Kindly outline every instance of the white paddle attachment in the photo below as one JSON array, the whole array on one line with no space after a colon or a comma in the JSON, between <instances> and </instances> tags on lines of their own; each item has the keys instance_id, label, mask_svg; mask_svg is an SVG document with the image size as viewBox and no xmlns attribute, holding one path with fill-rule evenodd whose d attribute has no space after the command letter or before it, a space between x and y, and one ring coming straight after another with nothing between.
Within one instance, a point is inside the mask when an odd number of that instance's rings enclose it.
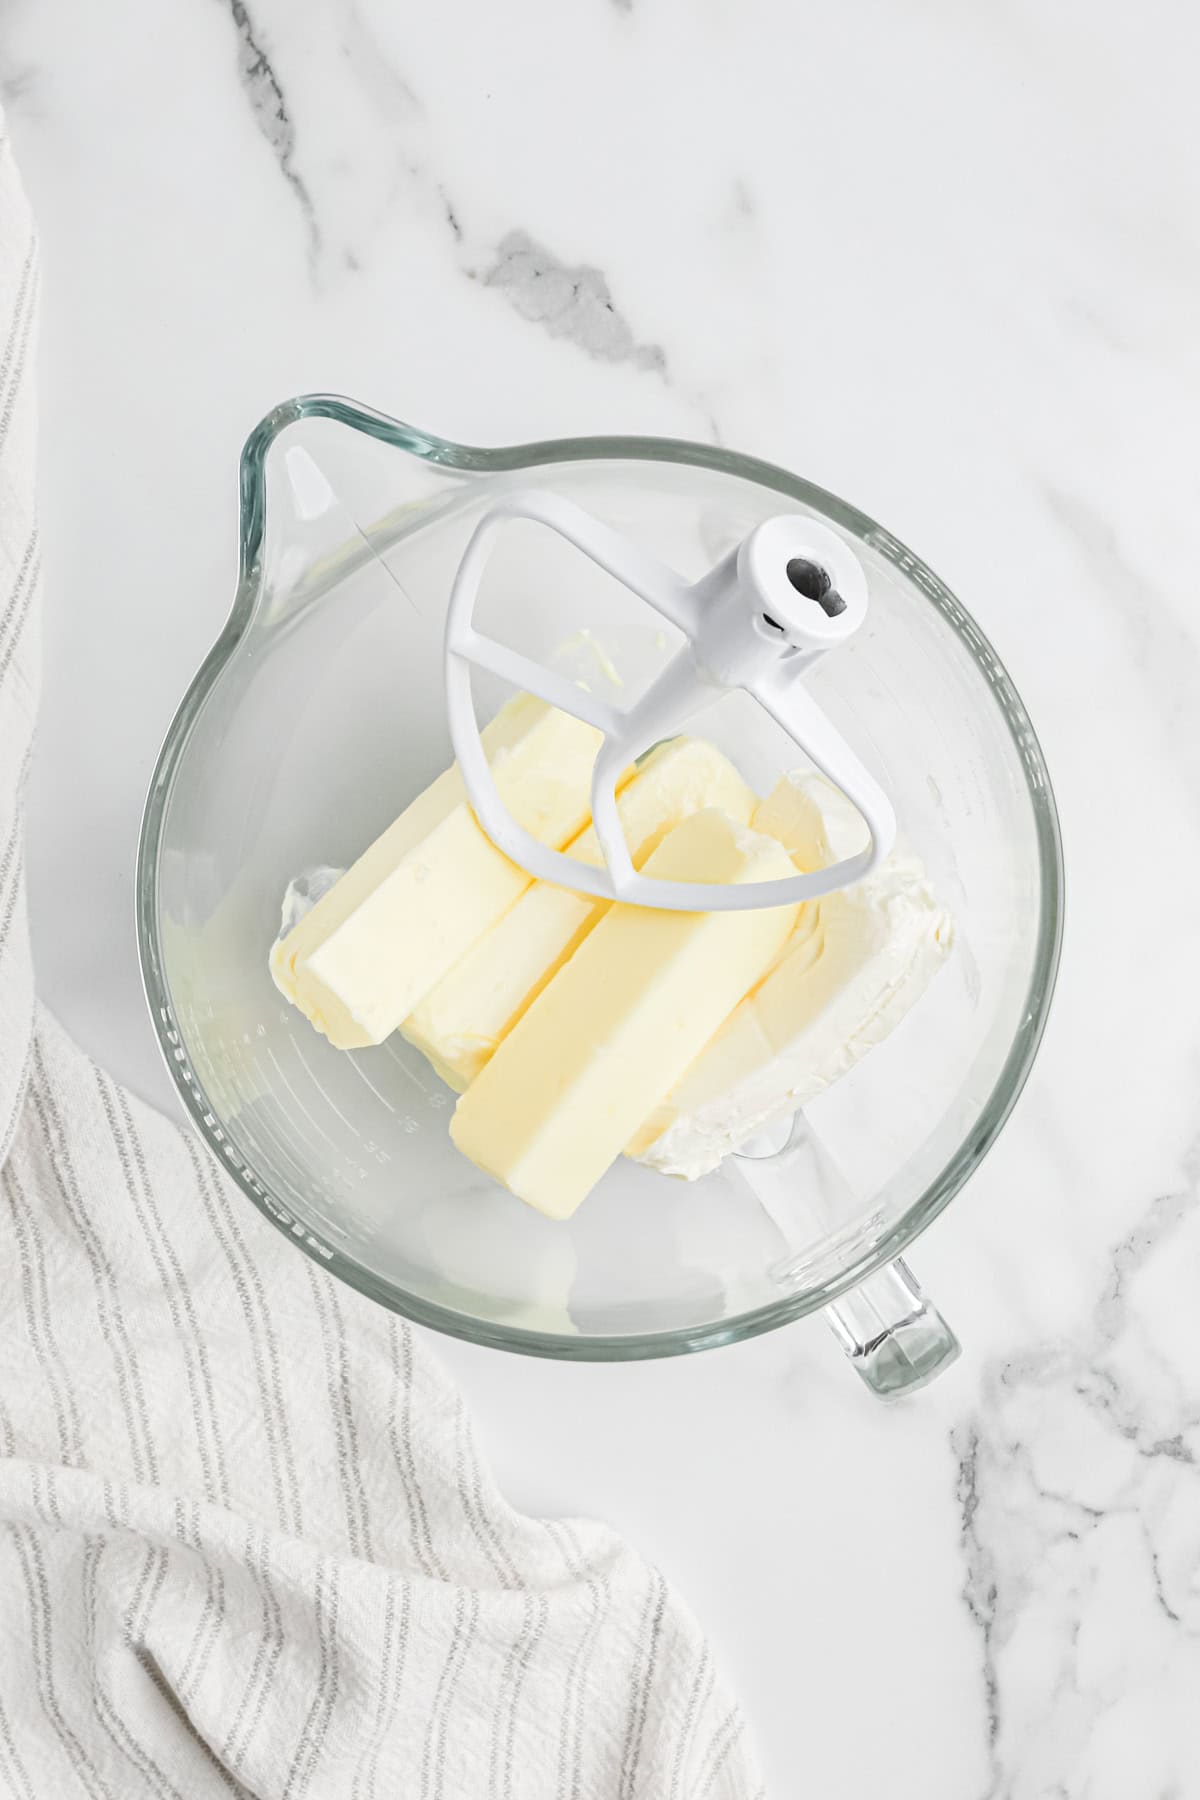
<instances>
[{"instance_id":1,"label":"white paddle attachment","mask_svg":"<svg viewBox=\"0 0 1200 1800\"><path fill-rule=\"evenodd\" d=\"M742 910L803 902L859 881L887 855L895 838L895 815L887 797L807 691L802 677L818 658L851 638L867 614L867 586L857 559L836 532L799 514L768 518L694 585L561 495L525 489L494 505L477 525L459 568L449 603L445 645L445 678L449 727L457 759L479 823L497 847L534 877L606 900L679 911ZM615 786L631 763L654 744L678 733L692 715L730 687L752 695L820 771L847 795L866 821L871 842L861 853L816 872L741 885L673 882L644 877L634 869L619 821ZM610 706L547 668L475 630L473 617L480 581L493 541L506 522L533 520L566 539L680 630L688 641L627 711ZM592 815L605 866L591 867L541 843L516 823L499 797L483 748L471 688L471 666L479 667L593 725L604 736L593 774Z\"/></svg>"}]
</instances>

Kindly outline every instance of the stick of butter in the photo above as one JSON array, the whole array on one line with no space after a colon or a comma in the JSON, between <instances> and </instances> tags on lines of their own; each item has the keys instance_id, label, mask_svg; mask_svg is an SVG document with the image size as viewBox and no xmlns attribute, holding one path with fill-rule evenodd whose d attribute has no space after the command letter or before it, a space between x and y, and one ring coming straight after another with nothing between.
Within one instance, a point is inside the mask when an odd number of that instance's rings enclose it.
<instances>
[{"instance_id":1,"label":"stick of butter","mask_svg":"<svg viewBox=\"0 0 1200 1800\"><path fill-rule=\"evenodd\" d=\"M533 1207L555 1218L568 1218L621 1151L644 1118L669 1092L737 1003L770 964L795 923L797 907L687 914L615 903L532 1004L458 1103L450 1128L456 1147ZM737 884L787 877L794 866L777 840L747 830L714 809L695 813L672 830L644 864L647 873L660 879Z\"/></svg>"},{"instance_id":2,"label":"stick of butter","mask_svg":"<svg viewBox=\"0 0 1200 1800\"><path fill-rule=\"evenodd\" d=\"M269 964L277 986L337 1048L351 1049L381 1043L485 931L513 905L532 879L494 846L477 823L457 767L452 767L426 788L274 949ZM483 742L500 797L516 821L556 850L573 840L589 817L591 773L601 734L584 722L524 693L511 700L483 730Z\"/></svg>"},{"instance_id":3,"label":"stick of butter","mask_svg":"<svg viewBox=\"0 0 1200 1800\"><path fill-rule=\"evenodd\" d=\"M609 903L537 880L427 994L400 1029L450 1086L461 1092L479 1073L511 1029L606 911ZM729 758L704 740L680 736L656 748L641 765L618 801L619 820L635 867L640 867L665 835L683 819L705 808L717 808L742 825L749 823L757 800ZM590 826L569 846L568 855L597 867L603 859L594 829Z\"/></svg>"},{"instance_id":4,"label":"stick of butter","mask_svg":"<svg viewBox=\"0 0 1200 1800\"><path fill-rule=\"evenodd\" d=\"M663 1104L649 1115L628 1146L628 1153L665 1173L692 1178L707 1173L763 1127L809 1102L896 1028L949 955L953 937L952 919L937 903L918 859L901 851L861 883L806 904L782 955L754 992L749 993ZM866 843L866 824L842 794L820 776L798 772L783 777L754 813L754 827L780 839L802 871L816 869L855 854Z\"/></svg>"}]
</instances>

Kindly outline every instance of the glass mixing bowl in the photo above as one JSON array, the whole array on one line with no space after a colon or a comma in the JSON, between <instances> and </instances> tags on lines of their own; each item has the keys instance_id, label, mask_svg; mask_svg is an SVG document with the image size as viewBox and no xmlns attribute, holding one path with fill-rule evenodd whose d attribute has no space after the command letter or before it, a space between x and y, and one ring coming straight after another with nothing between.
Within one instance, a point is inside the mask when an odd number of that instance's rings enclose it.
<instances>
[{"instance_id":1,"label":"glass mixing bowl","mask_svg":"<svg viewBox=\"0 0 1200 1800\"><path fill-rule=\"evenodd\" d=\"M241 463L240 579L232 615L174 719L153 780L138 858L138 937L153 1022L184 1103L213 1151L254 1204L304 1251L373 1299L427 1325L489 1345L564 1358L638 1358L723 1345L825 1307L857 1369L877 1392L896 1393L927 1379L956 1354L956 1340L897 1258L960 1188L994 1141L1028 1074L1045 1022L1059 956L1063 870L1056 812L1042 754L1022 704L992 648L957 600L917 557L859 511L783 470L708 446L652 439L580 439L485 451L452 444L336 398L306 397L278 407L250 436ZM869 578L872 611L862 632L807 676L819 701L885 785L957 933L951 959L894 1034L809 1106L778 1154L730 1159L700 1182L677 1182L622 1159L568 1223L532 1213L454 1151L446 1127L454 1097L401 1037L352 1055L333 1050L275 991L266 964L288 881L316 865L346 866L451 759L441 686L441 635L451 578L476 518L505 488L533 484L557 488L694 578L772 512L802 510L829 522L850 540ZM506 535L489 566L486 603L520 649L567 645L584 670L616 641L633 664L655 653L627 593L565 546L525 525ZM774 778L780 751L729 695L713 729L761 792ZM310 504L314 463L338 499L330 509Z\"/></svg>"}]
</instances>

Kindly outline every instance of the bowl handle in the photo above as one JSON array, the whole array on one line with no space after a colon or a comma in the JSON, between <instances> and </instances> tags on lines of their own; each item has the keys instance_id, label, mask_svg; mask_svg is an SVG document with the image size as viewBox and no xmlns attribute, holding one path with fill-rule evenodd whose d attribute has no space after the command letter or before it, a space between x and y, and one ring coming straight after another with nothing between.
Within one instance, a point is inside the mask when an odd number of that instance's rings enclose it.
<instances>
[{"instance_id":1,"label":"bowl handle","mask_svg":"<svg viewBox=\"0 0 1200 1800\"><path fill-rule=\"evenodd\" d=\"M880 1398L889 1399L918 1390L951 1365L960 1354L959 1342L936 1308L927 1300L905 1262L898 1257L823 1308L828 1323L864 1383ZM829 1230L837 1219L853 1215L854 1194L832 1155L811 1132L802 1110L791 1118L777 1118L740 1147L732 1159L747 1186L789 1243L801 1242L814 1225ZM778 1276L795 1276L795 1260L778 1265Z\"/></svg>"},{"instance_id":2,"label":"bowl handle","mask_svg":"<svg viewBox=\"0 0 1200 1800\"><path fill-rule=\"evenodd\" d=\"M824 1308L827 1321L858 1374L876 1396L890 1400L923 1387L953 1363L960 1354L960 1345L953 1331L925 1295L904 1261L900 1257Z\"/></svg>"}]
</instances>

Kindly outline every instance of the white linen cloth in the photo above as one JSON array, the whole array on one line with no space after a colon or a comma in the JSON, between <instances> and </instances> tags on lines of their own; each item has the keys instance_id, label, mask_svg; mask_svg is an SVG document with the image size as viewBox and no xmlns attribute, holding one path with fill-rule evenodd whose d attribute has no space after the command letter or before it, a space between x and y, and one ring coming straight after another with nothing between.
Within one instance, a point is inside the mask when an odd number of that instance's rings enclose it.
<instances>
[{"instance_id":1,"label":"white linen cloth","mask_svg":"<svg viewBox=\"0 0 1200 1800\"><path fill-rule=\"evenodd\" d=\"M87 1059L36 1004L25 914L21 795L35 718L40 569L33 492L37 243L7 141L0 144L0 1259L0 1793L24 1800L197 1800L222 1793L296 1799L515 1800L746 1800L761 1793L738 1710L721 1688L703 1636L658 1575L603 1526L522 1518L505 1503L476 1454L462 1403L422 1335L337 1283L264 1223L189 1135L141 1105Z\"/></svg>"}]
</instances>

